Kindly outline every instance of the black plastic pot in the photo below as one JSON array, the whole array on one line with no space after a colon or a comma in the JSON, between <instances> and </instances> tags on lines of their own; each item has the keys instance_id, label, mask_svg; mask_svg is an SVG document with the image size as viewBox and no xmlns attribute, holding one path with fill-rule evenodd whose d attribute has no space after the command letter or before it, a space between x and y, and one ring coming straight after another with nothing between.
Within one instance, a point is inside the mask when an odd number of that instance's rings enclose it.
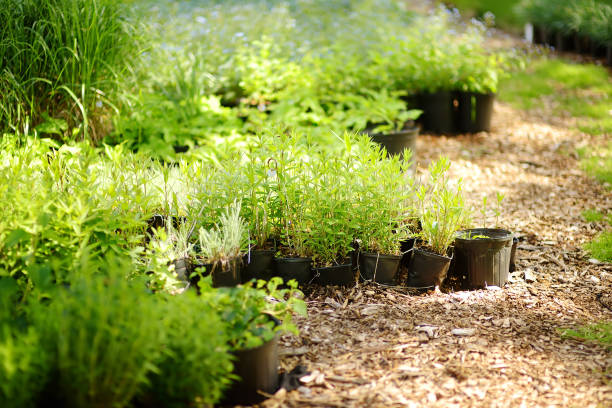
<instances>
[{"instance_id":1,"label":"black plastic pot","mask_svg":"<svg viewBox=\"0 0 612 408\"><path fill-rule=\"evenodd\" d=\"M407 268L409 265L412 254L412 250L414 249L416 238L410 238L408 239L400 242L400 250L402 254L401 266L403 266Z\"/></svg>"},{"instance_id":2,"label":"black plastic pot","mask_svg":"<svg viewBox=\"0 0 612 408\"><path fill-rule=\"evenodd\" d=\"M396 132L371 134L370 136L373 141L385 147L389 155L398 155L402 156L404 149L409 148L412 152L414 157L416 146L416 142L419 132L419 127L414 127L412 128L406 129Z\"/></svg>"},{"instance_id":3,"label":"black plastic pot","mask_svg":"<svg viewBox=\"0 0 612 408\"><path fill-rule=\"evenodd\" d=\"M415 288L424 288L440 286L446 277L452 258L433 253L416 247L412 252L412 256L408 270L407 286Z\"/></svg>"},{"instance_id":4,"label":"black plastic pot","mask_svg":"<svg viewBox=\"0 0 612 408\"><path fill-rule=\"evenodd\" d=\"M494 93L484 94L469 92L457 92L456 96L457 104L457 109L458 131L462 133L473 133L485 131L490 131L491 125L491 120L493 113L493 105L495 97Z\"/></svg>"},{"instance_id":5,"label":"black plastic pot","mask_svg":"<svg viewBox=\"0 0 612 408\"><path fill-rule=\"evenodd\" d=\"M467 276L468 289L479 288L492 285L501 287L507 282L508 278L511 253L513 242L513 234L509 231L501 229L495 229L478 228L458 232L455 242L456 273ZM469 238L474 236L483 236L483 238Z\"/></svg>"},{"instance_id":6,"label":"black plastic pot","mask_svg":"<svg viewBox=\"0 0 612 408\"><path fill-rule=\"evenodd\" d=\"M301 285L309 284L312 278L311 269L312 259L310 258L296 257L298 258L275 258L275 276L279 276L286 282L291 279L294 279Z\"/></svg>"},{"instance_id":7,"label":"black plastic pot","mask_svg":"<svg viewBox=\"0 0 612 408\"><path fill-rule=\"evenodd\" d=\"M443 134L451 134L456 133L455 118L455 100L452 92L448 91L440 91L433 93L427 93L419 95L419 108L424 111L419 120L422 125L423 130Z\"/></svg>"},{"instance_id":8,"label":"black plastic pot","mask_svg":"<svg viewBox=\"0 0 612 408\"><path fill-rule=\"evenodd\" d=\"M360 255L360 278L363 280L368 280L387 285L395 285L397 280L402 255L386 255L375 253L362 252Z\"/></svg>"},{"instance_id":9,"label":"black plastic pot","mask_svg":"<svg viewBox=\"0 0 612 408\"><path fill-rule=\"evenodd\" d=\"M355 284L355 275L352 267L352 263L348 263L346 264L336 265L328 267L315 268L313 269L314 281L315 282L321 285L351 286Z\"/></svg>"},{"instance_id":10,"label":"black plastic pot","mask_svg":"<svg viewBox=\"0 0 612 408\"><path fill-rule=\"evenodd\" d=\"M223 404L242 405L249 405L256 404L262 401L266 398L257 391L259 391L269 394L273 394L279 389L279 376L278 371L279 365L278 342L278 336L277 336L258 347L244 350L235 351L231 354L235 356L233 373L240 378L225 393Z\"/></svg>"},{"instance_id":11,"label":"black plastic pot","mask_svg":"<svg viewBox=\"0 0 612 408\"><path fill-rule=\"evenodd\" d=\"M174 261L175 271L179 280L187 282L189 279L189 258L184 258L178 259Z\"/></svg>"},{"instance_id":12,"label":"black plastic pot","mask_svg":"<svg viewBox=\"0 0 612 408\"><path fill-rule=\"evenodd\" d=\"M275 250L265 250L259 249L257 250L251 250L250 253L246 254L244 258L244 265L242 277L244 283L253 279L259 279L268 280L272 277L274 269L274 264Z\"/></svg>"},{"instance_id":13,"label":"black plastic pot","mask_svg":"<svg viewBox=\"0 0 612 408\"><path fill-rule=\"evenodd\" d=\"M556 51L561 52L567 52L574 51L575 42L572 34L566 32L558 31L554 33L553 38L554 44Z\"/></svg>"},{"instance_id":14,"label":"black plastic pot","mask_svg":"<svg viewBox=\"0 0 612 408\"><path fill-rule=\"evenodd\" d=\"M213 287L232 287L242 283L241 275L242 265L242 258L240 257L233 260L224 268L219 264L213 265L211 272L212 275Z\"/></svg>"},{"instance_id":15,"label":"black plastic pot","mask_svg":"<svg viewBox=\"0 0 612 408\"><path fill-rule=\"evenodd\" d=\"M516 259L515 261L516 255L516 251L519 240L516 236L514 238L513 236L513 241L511 249L510 258L509 271L513 273L516 269Z\"/></svg>"},{"instance_id":16,"label":"black plastic pot","mask_svg":"<svg viewBox=\"0 0 612 408\"><path fill-rule=\"evenodd\" d=\"M534 29L533 40L535 44L539 44L544 45L548 44L548 30L540 26L534 25Z\"/></svg>"}]
</instances>

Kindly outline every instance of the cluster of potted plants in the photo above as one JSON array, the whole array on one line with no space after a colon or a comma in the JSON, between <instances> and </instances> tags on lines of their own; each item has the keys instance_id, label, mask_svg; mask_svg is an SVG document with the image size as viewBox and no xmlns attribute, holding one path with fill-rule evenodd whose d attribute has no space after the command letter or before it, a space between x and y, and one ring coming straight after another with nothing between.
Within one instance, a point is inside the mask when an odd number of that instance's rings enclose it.
<instances>
[{"instance_id":1,"label":"cluster of potted plants","mask_svg":"<svg viewBox=\"0 0 612 408\"><path fill-rule=\"evenodd\" d=\"M560 51L573 51L585 54L590 54L596 57L605 57L608 65L612 66L612 5L603 1L593 0L565 0L556 2L555 7L551 7L550 2L543 0L523 0L517 7L517 12L525 22L531 24L533 28L533 39L535 43L553 46Z\"/></svg>"},{"instance_id":2,"label":"cluster of potted plants","mask_svg":"<svg viewBox=\"0 0 612 408\"><path fill-rule=\"evenodd\" d=\"M460 181L451 181L448 176L450 162L443 156L431 164L424 179L417 179L413 176L410 150L404 150L401 155L390 155L364 134L347 134L340 138L343 148L332 149L311 143L307 137L283 131L260 136L257 143L245 154L197 171L208 174L206 186L199 186L192 167L188 170L180 163L177 171L186 176L183 185L197 197L184 212L193 216L176 229L171 223L151 239L149 257L162 259L151 263L155 287L179 291L201 278L197 270L212 275L212 284L217 287L237 285L253 279L269 279L277 275L287 281L294 279L300 284L353 285L358 278L389 285L404 283L412 287L431 287L442 284L451 265L453 243L457 244L456 232L469 225L471 211L464 203ZM163 248L174 248L174 259L162 258ZM402 283L402 268L407 269L407 280Z\"/></svg>"}]
</instances>

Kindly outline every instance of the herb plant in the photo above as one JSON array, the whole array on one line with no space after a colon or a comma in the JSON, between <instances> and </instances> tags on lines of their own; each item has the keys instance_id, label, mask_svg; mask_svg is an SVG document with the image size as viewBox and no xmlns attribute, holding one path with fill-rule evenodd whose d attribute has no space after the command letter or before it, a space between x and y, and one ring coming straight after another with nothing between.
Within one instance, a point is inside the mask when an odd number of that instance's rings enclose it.
<instances>
[{"instance_id":1,"label":"herb plant","mask_svg":"<svg viewBox=\"0 0 612 408\"><path fill-rule=\"evenodd\" d=\"M450 166L449 160L445 157L440 157L437 161L430 164L429 169L429 178L427 182L427 186L421 185L417 192L419 203L419 217L422 228L421 235L427 248L440 255L446 256L449 247L455 239L455 232L468 223L470 215L463 198L460 179L456 186L451 185L447 172Z\"/></svg>"}]
</instances>

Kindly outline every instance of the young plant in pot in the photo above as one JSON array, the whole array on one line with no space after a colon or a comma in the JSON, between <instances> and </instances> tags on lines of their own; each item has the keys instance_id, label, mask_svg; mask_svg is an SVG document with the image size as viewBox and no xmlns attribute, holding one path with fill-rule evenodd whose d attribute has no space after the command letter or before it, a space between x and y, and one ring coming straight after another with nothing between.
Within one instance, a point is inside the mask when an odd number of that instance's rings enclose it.
<instances>
[{"instance_id":1,"label":"young plant in pot","mask_svg":"<svg viewBox=\"0 0 612 408\"><path fill-rule=\"evenodd\" d=\"M419 203L419 218L421 226L421 241L414 250L409 266L407 286L417 288L424 288L440 286L445 279L453 257L449 252L449 247L453 243L455 231L460 228L468 222L470 215L466 209L461 187L461 179L453 187L446 173L450 166L450 161L444 156L429 165L429 182L427 186L420 186L416 193Z\"/></svg>"},{"instance_id":2,"label":"young plant in pot","mask_svg":"<svg viewBox=\"0 0 612 408\"><path fill-rule=\"evenodd\" d=\"M149 276L149 285L152 290L173 293L179 293L186 289L189 285L189 281L188 272L190 264L190 256L193 251L193 245L189 241L189 235L190 226L184 222L175 227L169 216L165 222L165 227L153 228L153 233L151 238L147 244L146 270Z\"/></svg>"},{"instance_id":3,"label":"young plant in pot","mask_svg":"<svg viewBox=\"0 0 612 408\"><path fill-rule=\"evenodd\" d=\"M416 146L416 140L420 130L415 124L415 120L421 115L422 111L417 109L407 109L406 102L399 98L403 93L397 92L391 94L385 89L378 91L364 89L365 95L344 95L345 110L339 111L336 116L340 115L341 122L349 129L362 130L371 137L373 141L384 147L389 155L403 155L404 149L409 149L414 153Z\"/></svg>"},{"instance_id":4,"label":"young plant in pot","mask_svg":"<svg viewBox=\"0 0 612 408\"><path fill-rule=\"evenodd\" d=\"M402 256L401 249L401 242L411 236L409 219L408 214L412 211L409 204L412 193L413 181L408 172L410 162L400 159L398 155L387 159L380 157L380 152L373 152L361 151L360 156L359 180L351 185L355 201L353 207L353 225L354 233L358 240L360 249L359 260L360 278L388 285L396 285Z\"/></svg>"},{"instance_id":5,"label":"young plant in pot","mask_svg":"<svg viewBox=\"0 0 612 408\"><path fill-rule=\"evenodd\" d=\"M308 177L304 163L301 159L304 156L297 145L297 138L292 138L282 135L279 142L281 146L274 158L277 182L276 186L279 202L279 224L281 244L277 251L277 256L275 260L275 275L280 277L287 281L294 279L301 285L311 283L311 271L312 259L304 240L307 236L306 209L304 197L305 184Z\"/></svg>"},{"instance_id":6,"label":"young plant in pot","mask_svg":"<svg viewBox=\"0 0 612 408\"><path fill-rule=\"evenodd\" d=\"M510 268L513 247L515 243L513 234L508 230L500 228L486 228L487 204L487 197L484 196L481 212L483 219L483 227L462 230L457 232L454 245L455 249L455 270L462 278L467 289L481 288L492 285L502 287L507 281ZM500 206L504 196L497 192L497 206L495 210L496 220L496 225L499 225Z\"/></svg>"},{"instance_id":7,"label":"young plant in pot","mask_svg":"<svg viewBox=\"0 0 612 408\"><path fill-rule=\"evenodd\" d=\"M275 277L268 282L261 280L256 283L252 281L240 287L211 290L208 278L201 281L202 300L218 313L225 325L231 351L234 356L234 374L239 378L225 394L223 404L255 404L263 399L260 391L274 395L279 385L278 333L299 333L292 319L294 313L306 317L306 305L303 300L303 294L296 289L297 281L286 282L287 289L278 289L282 284L281 278Z\"/></svg>"},{"instance_id":8,"label":"young plant in pot","mask_svg":"<svg viewBox=\"0 0 612 408\"><path fill-rule=\"evenodd\" d=\"M309 162L312 179L308 186L305 197L305 204L309 211L304 214L306 226L303 240L308 253L312 254L313 264L313 280L322 285L335 285L348 286L355 283L355 275L352 263L351 255L353 239L352 233L352 204L350 200L350 190L346 178L351 176L346 167L351 164L338 157L338 155L323 151L315 159Z\"/></svg>"},{"instance_id":9,"label":"young plant in pot","mask_svg":"<svg viewBox=\"0 0 612 408\"><path fill-rule=\"evenodd\" d=\"M198 236L199 240L199 251L198 256L212 276L213 286L217 287L230 286L234 286L241 283L242 255L247 244L247 227L245 221L240 215L241 203L235 201L221 216L218 224L211 229L200 228Z\"/></svg>"},{"instance_id":10,"label":"young plant in pot","mask_svg":"<svg viewBox=\"0 0 612 408\"><path fill-rule=\"evenodd\" d=\"M273 174L271 163L260 158L255 153L251 152L251 160L244 170L249 186L243 204L243 211L249 224L249 233L250 241L248 250L244 260L243 281L254 279L270 279L273 273L276 248L276 242L274 238L274 226L273 219L276 215L278 201L274 190L274 186L272 182Z\"/></svg>"}]
</instances>

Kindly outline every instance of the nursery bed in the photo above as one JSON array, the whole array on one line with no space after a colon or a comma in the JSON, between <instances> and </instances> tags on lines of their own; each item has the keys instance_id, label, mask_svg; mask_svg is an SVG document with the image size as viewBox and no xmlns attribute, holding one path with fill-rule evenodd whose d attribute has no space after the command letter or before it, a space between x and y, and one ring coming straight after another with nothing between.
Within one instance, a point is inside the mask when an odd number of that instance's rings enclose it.
<instances>
[{"instance_id":1,"label":"nursery bed","mask_svg":"<svg viewBox=\"0 0 612 408\"><path fill-rule=\"evenodd\" d=\"M289 370L297 364L306 365L313 374L299 391L281 392L263 404L267 407L324 406L493 406L569 406L576 403L585 407L606 406L612 402L612 354L600 346L562 338L558 330L612 319L612 295L612 265L590 260L580 246L598 232L600 227L582 220L582 210L595 207L603 211L612 209L612 195L602 185L584 175L573 152L576 146L594 141L572 129L571 119L545 116L544 111L526 113L496 102L492 133L455 137L423 136L417 142L422 166L444 153L453 161L452 174L464 178L464 188L471 203L478 207L483 193L498 191L506 194L501 224L509 227L520 237L517 268L505 289L449 293L432 292L418 294L369 285L347 289L319 288L307 294L309 317L299 320L300 337L287 336L282 339L281 366ZM473 335L464 336L451 334L456 328L473 329Z\"/></svg>"}]
</instances>

